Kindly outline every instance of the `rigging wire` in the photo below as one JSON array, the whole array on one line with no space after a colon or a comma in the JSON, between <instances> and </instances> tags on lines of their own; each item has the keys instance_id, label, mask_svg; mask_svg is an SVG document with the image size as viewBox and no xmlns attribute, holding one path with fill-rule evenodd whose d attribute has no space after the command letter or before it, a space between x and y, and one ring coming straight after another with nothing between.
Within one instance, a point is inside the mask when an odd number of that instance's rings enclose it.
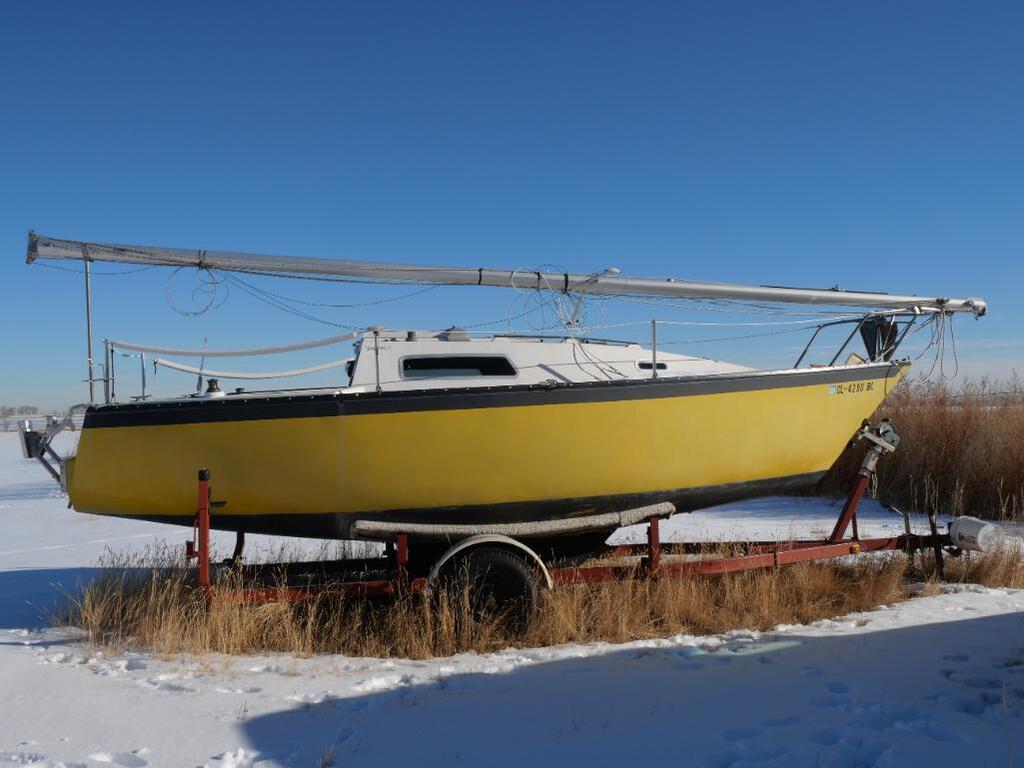
<instances>
[{"instance_id":1,"label":"rigging wire","mask_svg":"<svg viewBox=\"0 0 1024 768\"><path fill-rule=\"evenodd\" d=\"M959 363L956 340L954 332L954 327L955 317L950 315L949 324L951 347L955 369L954 372L950 378L956 378L959 374Z\"/></svg>"},{"instance_id":2,"label":"rigging wire","mask_svg":"<svg viewBox=\"0 0 1024 768\"><path fill-rule=\"evenodd\" d=\"M98 271L94 269L89 271L91 276L119 276L133 274L154 269L157 265L150 265L137 268L118 271ZM49 264L38 259L34 264L45 268L63 271L76 274L84 274L85 270L62 266L53 264Z\"/></svg>"},{"instance_id":3,"label":"rigging wire","mask_svg":"<svg viewBox=\"0 0 1024 768\"><path fill-rule=\"evenodd\" d=\"M439 285L430 285L420 289L397 296L367 302L344 304L337 304L314 302L282 295L254 285L233 274L235 280L243 283L267 296L283 301L306 306L329 308L357 308L382 305L407 299L432 291L445 286Z\"/></svg>"},{"instance_id":4,"label":"rigging wire","mask_svg":"<svg viewBox=\"0 0 1024 768\"><path fill-rule=\"evenodd\" d=\"M171 309L177 314L188 317L198 317L218 308L227 301L229 294L229 287L225 285L223 296L219 296L225 280L211 270L197 270L195 277L195 283L191 295L193 302L199 297L206 300L200 302L195 309L184 309L177 304L173 297L171 288L174 279L185 267L178 267L171 272L165 282L164 287L165 300Z\"/></svg>"},{"instance_id":5,"label":"rigging wire","mask_svg":"<svg viewBox=\"0 0 1024 768\"><path fill-rule=\"evenodd\" d=\"M663 341L659 339L658 345L674 345L699 344L729 341L734 341L804 332L809 329L805 327L798 327L750 334L699 339L685 339L669 340Z\"/></svg>"},{"instance_id":6,"label":"rigging wire","mask_svg":"<svg viewBox=\"0 0 1024 768\"><path fill-rule=\"evenodd\" d=\"M793 320L789 321L730 322L677 321L676 321L658 319L658 325L673 326L718 327L755 327L793 325L810 325L819 324L823 321L819 319ZM588 330L600 330L620 328L649 326L650 321L637 321L612 324L591 326ZM852 315L837 315L828 319L837 320L856 320L859 316Z\"/></svg>"},{"instance_id":7,"label":"rigging wire","mask_svg":"<svg viewBox=\"0 0 1024 768\"><path fill-rule=\"evenodd\" d=\"M399 280L379 278L365 278L283 273L253 269L222 270L217 271L241 274L316 282L355 284L406 286L414 280ZM428 284L435 287L454 286L463 286L463 283L432 282Z\"/></svg>"},{"instance_id":8,"label":"rigging wire","mask_svg":"<svg viewBox=\"0 0 1024 768\"><path fill-rule=\"evenodd\" d=\"M287 303L265 294L265 292L243 281L238 281L236 276L230 273L224 273L226 279L241 290L257 300L262 302L274 308L297 317L325 325L354 331L362 329L355 326L339 323L308 313L290 306Z\"/></svg>"},{"instance_id":9,"label":"rigging wire","mask_svg":"<svg viewBox=\"0 0 1024 768\"><path fill-rule=\"evenodd\" d=\"M834 315L836 311L786 309L757 302L731 299L709 299L666 297L640 296L628 294L606 294L605 297L611 297L623 302L690 310L713 311L737 314L763 314L767 315L817 317ZM878 310L884 312L889 310Z\"/></svg>"}]
</instances>

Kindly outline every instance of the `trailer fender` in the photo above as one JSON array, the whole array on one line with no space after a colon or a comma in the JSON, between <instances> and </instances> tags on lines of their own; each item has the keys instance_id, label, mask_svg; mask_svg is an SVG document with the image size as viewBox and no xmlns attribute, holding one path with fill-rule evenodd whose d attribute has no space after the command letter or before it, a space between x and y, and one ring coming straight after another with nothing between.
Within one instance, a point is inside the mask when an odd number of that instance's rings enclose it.
<instances>
[{"instance_id":1,"label":"trailer fender","mask_svg":"<svg viewBox=\"0 0 1024 768\"><path fill-rule=\"evenodd\" d=\"M443 553L433 565L427 577L427 591L431 590L444 566L454 557L465 550L482 545L498 546L525 555L527 559L536 565L543 578L544 584L549 589L553 587L553 581L549 571L540 556L525 544L513 538L499 534L481 534L471 536L456 543Z\"/></svg>"}]
</instances>

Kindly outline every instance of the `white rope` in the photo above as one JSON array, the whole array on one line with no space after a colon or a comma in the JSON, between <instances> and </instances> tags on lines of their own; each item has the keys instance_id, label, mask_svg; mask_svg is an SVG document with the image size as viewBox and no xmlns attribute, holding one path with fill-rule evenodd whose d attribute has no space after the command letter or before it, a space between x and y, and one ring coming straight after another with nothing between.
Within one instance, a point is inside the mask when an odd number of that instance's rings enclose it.
<instances>
[{"instance_id":1,"label":"white rope","mask_svg":"<svg viewBox=\"0 0 1024 768\"><path fill-rule=\"evenodd\" d=\"M277 354L320 347L342 342L356 338L362 334L353 332L315 341L299 343L285 346L250 349L226 350L195 350L155 347L119 341L108 341L110 345L115 348L133 351L184 357L242 357Z\"/></svg>"},{"instance_id":2,"label":"white rope","mask_svg":"<svg viewBox=\"0 0 1024 768\"><path fill-rule=\"evenodd\" d=\"M156 365L184 372L203 376L207 378L240 379L254 380L259 379L269 379L293 377L317 372L341 366L349 361L341 360L302 369L274 372L230 372L216 371L188 366L157 358L152 362Z\"/></svg>"}]
</instances>

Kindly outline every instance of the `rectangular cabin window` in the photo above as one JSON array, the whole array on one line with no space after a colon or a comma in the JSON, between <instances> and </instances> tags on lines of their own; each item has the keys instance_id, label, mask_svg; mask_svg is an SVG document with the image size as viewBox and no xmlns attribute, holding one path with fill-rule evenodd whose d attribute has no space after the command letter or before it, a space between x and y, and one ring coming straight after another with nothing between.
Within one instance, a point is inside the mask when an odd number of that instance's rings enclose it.
<instances>
[{"instance_id":1,"label":"rectangular cabin window","mask_svg":"<svg viewBox=\"0 0 1024 768\"><path fill-rule=\"evenodd\" d=\"M489 376L516 376L516 370L506 357L498 356L430 356L428 357L407 357L402 360L402 377L408 379L455 378Z\"/></svg>"},{"instance_id":2,"label":"rectangular cabin window","mask_svg":"<svg viewBox=\"0 0 1024 768\"><path fill-rule=\"evenodd\" d=\"M638 367L643 370L652 370L652 361L638 361ZM657 370L667 370L667 364L663 362L657 362Z\"/></svg>"}]
</instances>

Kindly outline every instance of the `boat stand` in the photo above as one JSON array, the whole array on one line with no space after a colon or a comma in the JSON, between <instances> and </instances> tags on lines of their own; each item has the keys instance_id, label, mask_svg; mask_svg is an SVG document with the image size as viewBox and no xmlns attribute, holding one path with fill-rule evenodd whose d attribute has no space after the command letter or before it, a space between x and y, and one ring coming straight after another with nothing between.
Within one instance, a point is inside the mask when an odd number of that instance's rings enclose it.
<instances>
[{"instance_id":1,"label":"boat stand","mask_svg":"<svg viewBox=\"0 0 1024 768\"><path fill-rule=\"evenodd\" d=\"M599 547L585 563L571 565L543 561L525 542L501 535L469 536L453 546L427 570L415 571L410 564L410 536L399 532L386 540L384 556L374 558L251 566L240 565L237 545L235 558L222 564L241 570L242 580L215 579L211 571L210 538L211 497L210 474L206 468L198 471L198 502L193 539L186 544L187 559L197 559L197 582L204 595L250 604L286 601L300 602L328 594L345 598L388 598L429 593L444 567L457 562L478 544L509 549L533 567L536 579L547 587L640 578L655 579L711 576L868 553L899 550L909 553L931 548L940 564L943 548L957 553L949 534L940 534L932 519L931 534L919 535L908 532L894 537L860 538L857 529L857 507L875 476L878 459L894 450L899 438L885 421L878 429L863 428L856 436L870 442L856 480L827 539L815 540L729 542L720 544L694 543L661 543L659 514L647 519L647 541L642 544ZM256 585L236 588L237 583Z\"/></svg>"}]
</instances>

